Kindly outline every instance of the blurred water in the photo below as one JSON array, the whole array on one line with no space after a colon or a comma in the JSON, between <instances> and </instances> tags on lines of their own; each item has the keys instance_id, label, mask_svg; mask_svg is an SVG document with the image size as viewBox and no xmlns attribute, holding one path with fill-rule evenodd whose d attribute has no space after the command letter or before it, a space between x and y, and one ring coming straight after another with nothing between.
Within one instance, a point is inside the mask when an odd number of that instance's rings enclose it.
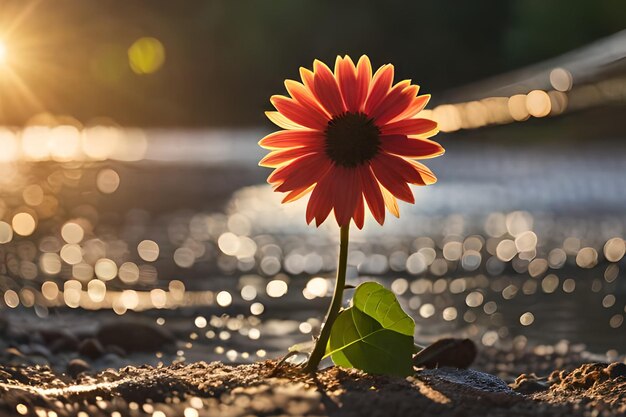
<instances>
[{"instance_id":1,"label":"blurred water","mask_svg":"<svg viewBox=\"0 0 626 417\"><path fill-rule=\"evenodd\" d=\"M34 313L39 320L66 323L85 320L74 312L123 316L134 314L161 319L187 341L179 355L189 358L217 357L244 361L283 351L291 344L308 340L317 330L330 293L337 252L337 228L330 221L318 229L303 222L306 199L284 206L263 180L270 172L255 165L264 152L255 145L264 132L256 131L147 131L145 160L130 162L16 162L2 165L0 241L1 268L0 275L1 308L13 314ZM418 340L424 343L444 335L466 335L486 345L514 343L553 344L563 339L586 344L594 351L626 351L624 324L626 297L624 230L626 226L626 163L623 146L617 141L562 146L534 144L526 146L442 137L447 155L426 162L440 178L437 185L415 189L416 205L401 204L401 219L389 218L383 228L369 218L363 231L352 231L349 277L352 284L374 277L392 288L417 322Z\"/></svg>"},{"instance_id":2,"label":"blurred water","mask_svg":"<svg viewBox=\"0 0 626 417\"><path fill-rule=\"evenodd\" d=\"M477 213L518 210L551 211L561 213L610 212L621 213L626 202L626 159L619 139L574 144L533 142L527 145L503 139L500 144L481 140L476 143L470 140L453 136L439 137L447 151L446 155L426 162L440 178L437 186L420 189L418 195L425 203L414 205L413 212L444 214L456 212ZM232 164L248 167L254 166L266 152L255 144L268 132L260 130L241 130L173 132L165 130L148 133L149 146L145 158L150 161L203 165Z\"/></svg>"}]
</instances>

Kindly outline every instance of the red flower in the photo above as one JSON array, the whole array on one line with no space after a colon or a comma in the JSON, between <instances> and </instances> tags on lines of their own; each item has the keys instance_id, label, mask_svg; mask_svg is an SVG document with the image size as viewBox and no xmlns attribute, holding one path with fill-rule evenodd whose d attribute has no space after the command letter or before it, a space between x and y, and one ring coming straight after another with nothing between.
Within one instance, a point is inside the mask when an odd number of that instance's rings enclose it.
<instances>
[{"instance_id":1,"label":"red flower","mask_svg":"<svg viewBox=\"0 0 626 417\"><path fill-rule=\"evenodd\" d=\"M394 216L399 216L397 198L414 204L414 197L408 184L427 185L435 183L437 178L426 166L414 160L436 157L444 153L444 149L437 143L426 138L437 134L437 124L432 120L414 117L427 105L430 95L417 96L419 87L406 80L393 85L394 67L390 64L382 66L373 75L369 58L363 55L356 66L349 57L337 57L334 74L324 63L315 60L313 72L304 68L300 70L303 83L288 80L284 83L291 97L273 95L270 100L278 111L266 113L270 120L284 129L264 137L258 144L271 151L259 165L276 168L267 180L279 192L288 192L283 202L293 201L311 192L306 213L307 223L315 219L318 226L325 221L332 209L339 226L347 225L352 218L357 226L363 228L365 200L374 218L382 225L385 217L385 205Z\"/></svg>"}]
</instances>

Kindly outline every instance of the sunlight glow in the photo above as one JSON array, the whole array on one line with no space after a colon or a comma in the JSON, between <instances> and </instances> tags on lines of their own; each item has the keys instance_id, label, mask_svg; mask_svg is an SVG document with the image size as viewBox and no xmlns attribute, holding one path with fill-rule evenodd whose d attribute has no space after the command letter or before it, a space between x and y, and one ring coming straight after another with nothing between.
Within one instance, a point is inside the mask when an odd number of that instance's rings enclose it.
<instances>
[{"instance_id":1,"label":"sunlight glow","mask_svg":"<svg viewBox=\"0 0 626 417\"><path fill-rule=\"evenodd\" d=\"M2 64L6 62L7 54L7 49L5 44L1 39L0 41L0 64Z\"/></svg>"}]
</instances>

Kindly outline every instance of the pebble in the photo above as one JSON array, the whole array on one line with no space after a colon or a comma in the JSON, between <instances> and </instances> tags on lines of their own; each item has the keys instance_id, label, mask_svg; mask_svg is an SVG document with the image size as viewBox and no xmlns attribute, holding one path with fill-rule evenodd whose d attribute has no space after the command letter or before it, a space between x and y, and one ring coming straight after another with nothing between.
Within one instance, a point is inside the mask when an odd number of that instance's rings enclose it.
<instances>
[{"instance_id":1,"label":"pebble","mask_svg":"<svg viewBox=\"0 0 626 417\"><path fill-rule=\"evenodd\" d=\"M514 383L510 385L513 390L521 394L527 395L548 390L549 388L547 383L539 378L534 374L522 374L516 379Z\"/></svg>"},{"instance_id":2,"label":"pebble","mask_svg":"<svg viewBox=\"0 0 626 417\"><path fill-rule=\"evenodd\" d=\"M461 370L453 368L439 368L437 369L427 369L418 372L417 376L424 376L448 382L457 386L463 386L470 390L494 393L512 393L511 388L501 379L493 375L474 370Z\"/></svg>"},{"instance_id":3,"label":"pebble","mask_svg":"<svg viewBox=\"0 0 626 417\"><path fill-rule=\"evenodd\" d=\"M443 338L426 347L416 354L413 359L414 365L419 368L429 368L450 367L464 369L469 367L474 361L477 355L477 348L474 342L469 339Z\"/></svg>"},{"instance_id":4,"label":"pebble","mask_svg":"<svg viewBox=\"0 0 626 417\"><path fill-rule=\"evenodd\" d=\"M38 344L34 344L32 345L31 345L29 350L29 354L34 355L42 356L43 357L49 359L52 355L51 351L46 347L42 345Z\"/></svg>"},{"instance_id":5,"label":"pebble","mask_svg":"<svg viewBox=\"0 0 626 417\"><path fill-rule=\"evenodd\" d=\"M90 369L90 365L82 359L77 358L71 360L67 365L66 371L71 377L75 378L81 373L86 371Z\"/></svg>"},{"instance_id":6,"label":"pebble","mask_svg":"<svg viewBox=\"0 0 626 417\"><path fill-rule=\"evenodd\" d=\"M117 373L117 370L110 368L108 368L100 373L103 379L115 379L119 378L120 375L118 371Z\"/></svg>"},{"instance_id":7,"label":"pebble","mask_svg":"<svg viewBox=\"0 0 626 417\"><path fill-rule=\"evenodd\" d=\"M609 365L605 370L605 371L609 376L612 379L620 377L626 377L626 364L624 363L618 362L614 362Z\"/></svg>"},{"instance_id":8,"label":"pebble","mask_svg":"<svg viewBox=\"0 0 626 417\"><path fill-rule=\"evenodd\" d=\"M82 341L79 346L78 350L79 354L87 357L92 359L96 359L102 356L105 352L105 350L101 343L97 339L89 338Z\"/></svg>"},{"instance_id":9,"label":"pebble","mask_svg":"<svg viewBox=\"0 0 626 417\"><path fill-rule=\"evenodd\" d=\"M79 339L75 335L70 332L65 330L49 329L41 329L39 333L51 351L55 353L63 351L77 351L79 344Z\"/></svg>"},{"instance_id":10,"label":"pebble","mask_svg":"<svg viewBox=\"0 0 626 417\"><path fill-rule=\"evenodd\" d=\"M12 358L16 357L19 358L24 358L24 356L22 352L18 349L13 347L8 347L10 348L5 349L4 353L8 356Z\"/></svg>"}]
</instances>

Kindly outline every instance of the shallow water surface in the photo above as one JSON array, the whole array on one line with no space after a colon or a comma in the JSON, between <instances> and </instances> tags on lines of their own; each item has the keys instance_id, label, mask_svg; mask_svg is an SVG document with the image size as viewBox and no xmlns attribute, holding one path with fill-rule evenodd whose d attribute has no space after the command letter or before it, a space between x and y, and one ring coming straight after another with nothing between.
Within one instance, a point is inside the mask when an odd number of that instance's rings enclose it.
<instances>
[{"instance_id":1,"label":"shallow water surface","mask_svg":"<svg viewBox=\"0 0 626 417\"><path fill-rule=\"evenodd\" d=\"M90 327L104 320L123 320L138 315L174 332L179 340L177 353L150 355L151 362L169 359L247 361L279 354L292 344L307 341L317 332L331 292L337 253L337 228L330 222L317 229L304 223L305 199L283 207L278 196L263 181L269 171L255 167L261 152L255 145L260 132L156 132L148 133L145 159L133 162L21 162L2 165L0 241L2 310L12 321L30 326ZM364 229L352 232L349 260L349 283L356 284L372 277L390 287L417 322L417 341L423 344L445 335L467 336L485 345L557 345L563 339L614 356L625 351L626 286L623 236L626 226L626 162L621 145L611 142L603 147L551 149L538 145L473 147L466 143L445 143L447 155L427 162L440 179L435 186L415 189L417 204L401 206L401 219L389 218L383 228L369 218Z\"/></svg>"}]
</instances>

